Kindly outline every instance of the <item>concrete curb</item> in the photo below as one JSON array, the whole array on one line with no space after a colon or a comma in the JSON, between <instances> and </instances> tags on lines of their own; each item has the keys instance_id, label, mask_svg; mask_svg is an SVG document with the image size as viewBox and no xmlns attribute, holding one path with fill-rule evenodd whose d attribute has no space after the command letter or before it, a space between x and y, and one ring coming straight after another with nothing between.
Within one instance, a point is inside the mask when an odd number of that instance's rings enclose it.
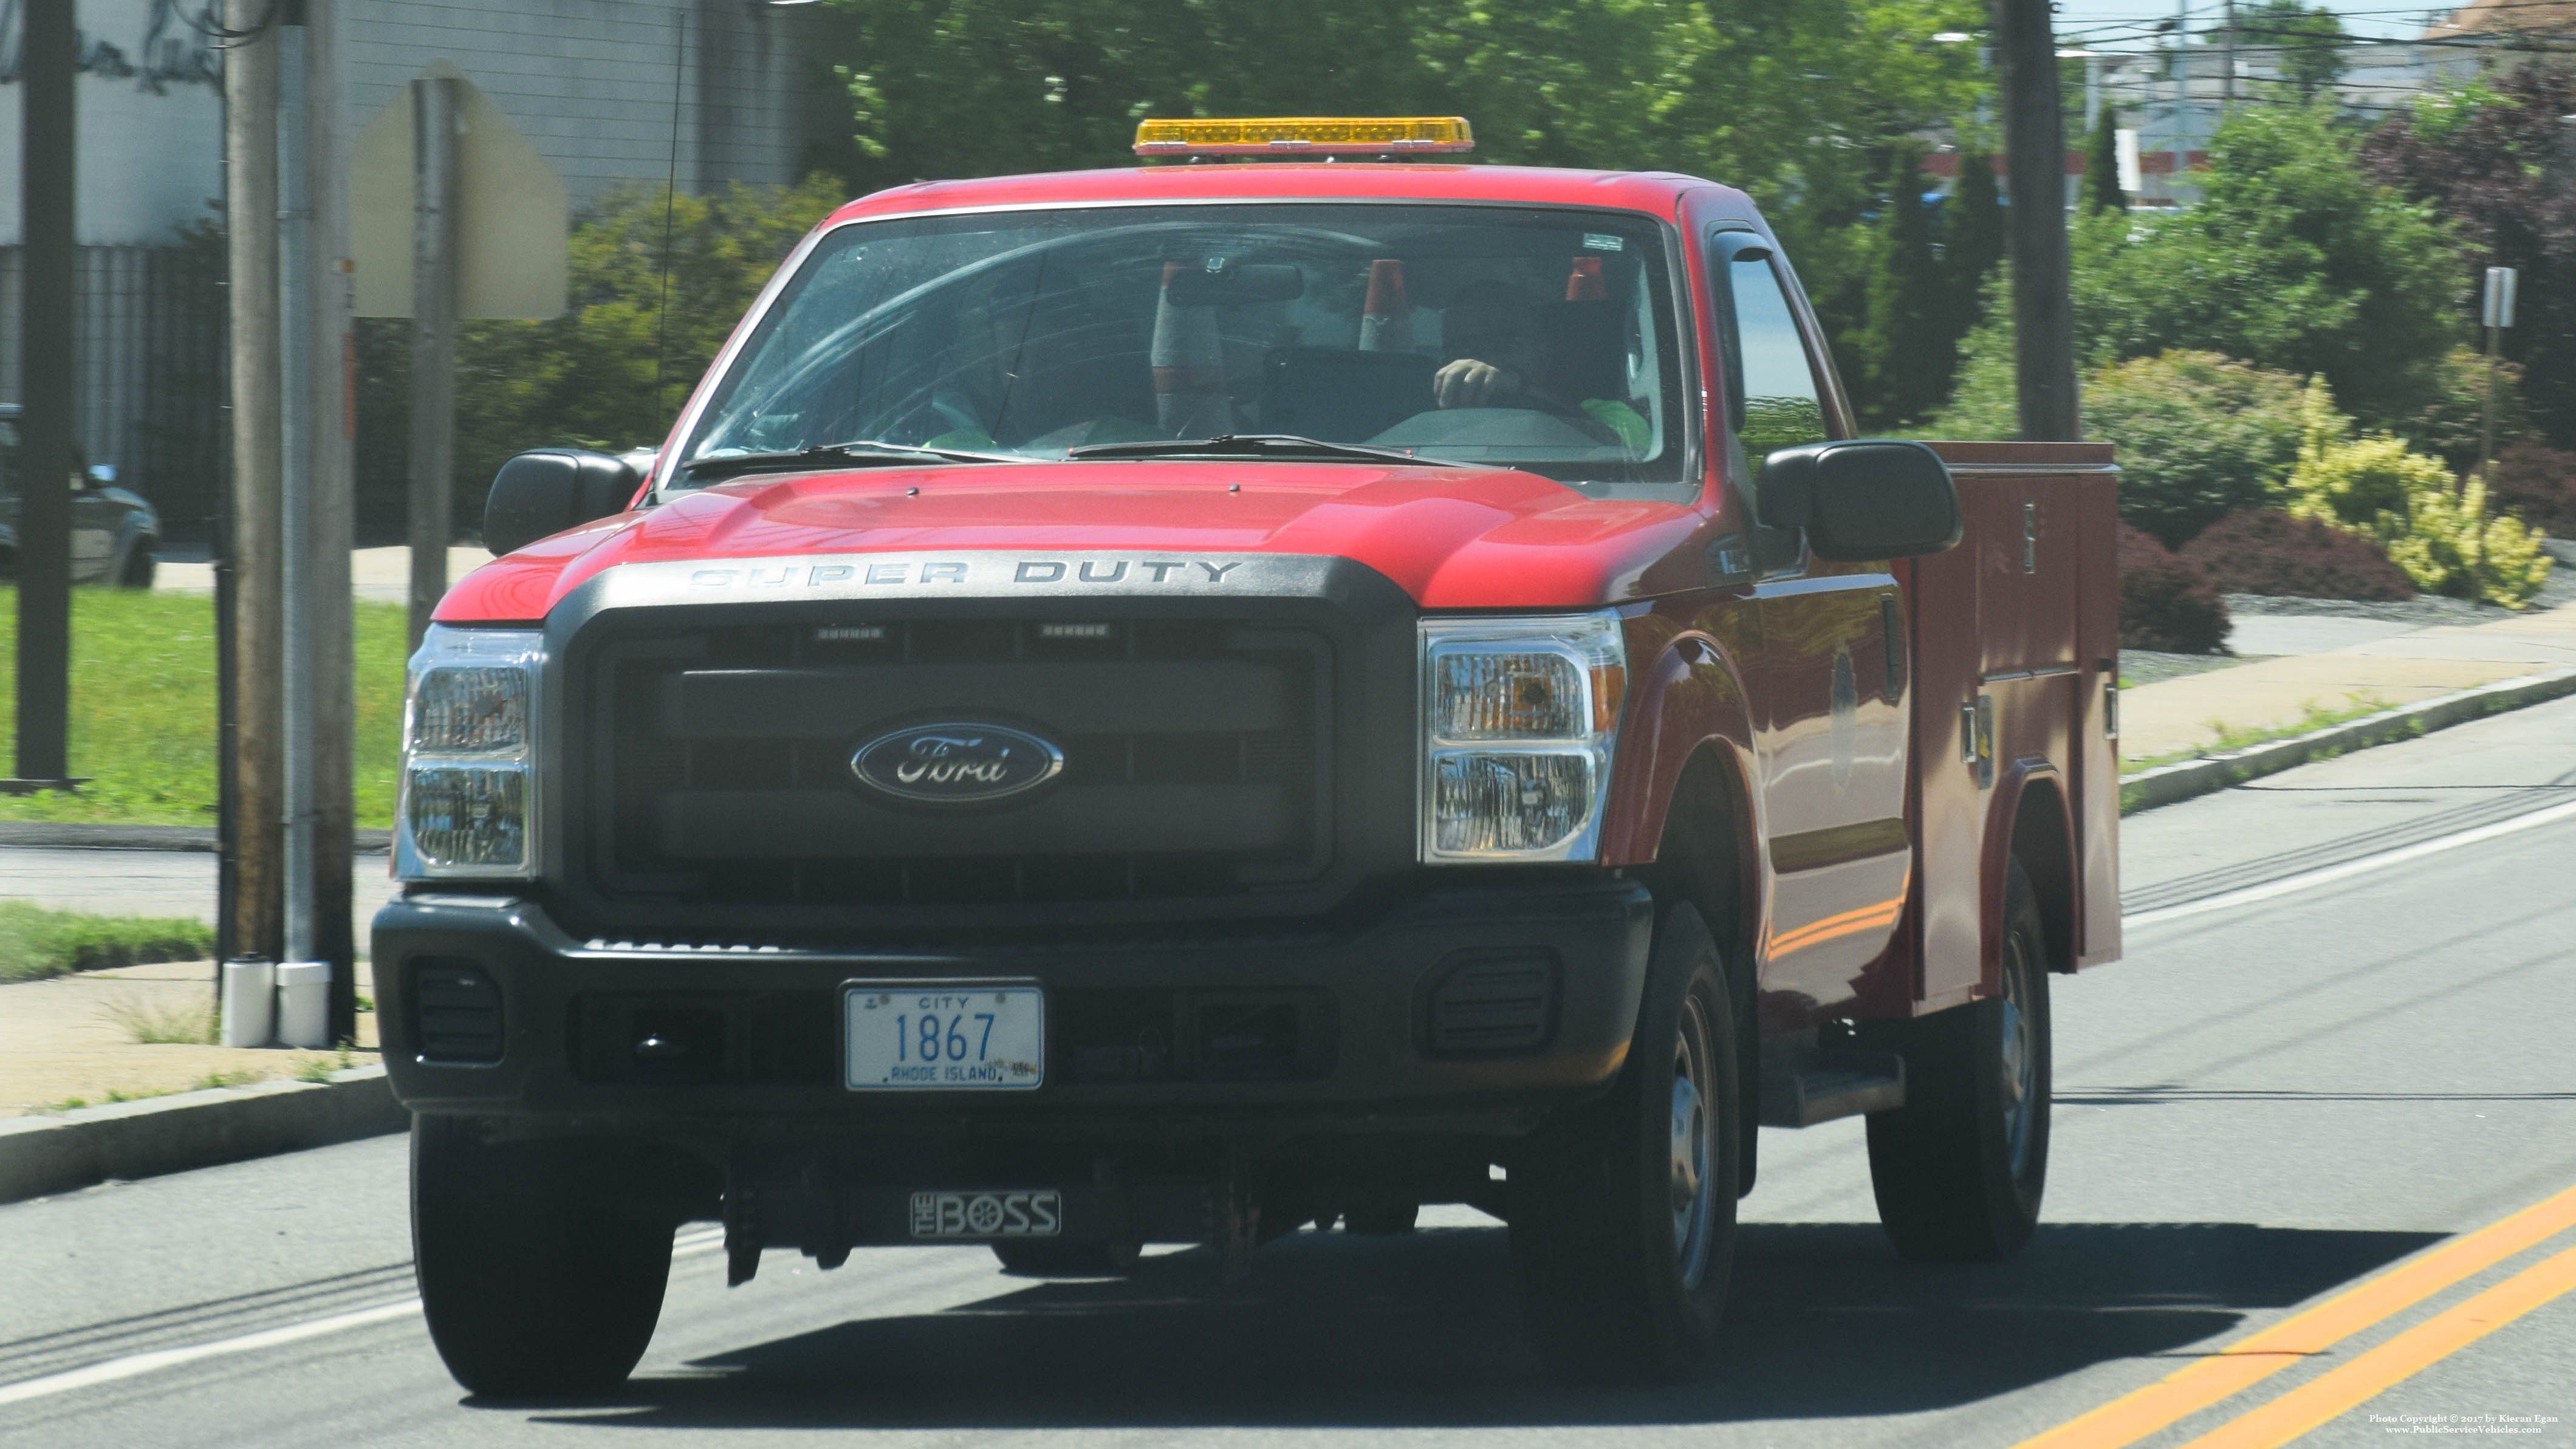
<instances>
[{"instance_id":1,"label":"concrete curb","mask_svg":"<svg viewBox=\"0 0 2576 1449\"><path fill-rule=\"evenodd\" d=\"M2261 744L2238 752L2163 766L2124 777L2120 783L2123 815L2181 801L2300 765L2318 757L2406 739L2468 721L2576 694L2576 667L2510 679L2383 712L2293 738Z\"/></svg>"},{"instance_id":2,"label":"concrete curb","mask_svg":"<svg viewBox=\"0 0 2576 1449\"><path fill-rule=\"evenodd\" d=\"M381 1064L338 1071L328 1083L279 1081L87 1108L61 1114L0 1120L0 1203L63 1192L106 1180L140 1178L407 1130L411 1114L395 1101Z\"/></svg>"},{"instance_id":3,"label":"concrete curb","mask_svg":"<svg viewBox=\"0 0 2576 1449\"><path fill-rule=\"evenodd\" d=\"M0 847L63 849L148 850L213 853L220 849L219 833L212 827L132 825L71 822L26 822L0 821ZM359 854L380 854L390 850L391 830L361 829L353 832L354 849Z\"/></svg>"}]
</instances>

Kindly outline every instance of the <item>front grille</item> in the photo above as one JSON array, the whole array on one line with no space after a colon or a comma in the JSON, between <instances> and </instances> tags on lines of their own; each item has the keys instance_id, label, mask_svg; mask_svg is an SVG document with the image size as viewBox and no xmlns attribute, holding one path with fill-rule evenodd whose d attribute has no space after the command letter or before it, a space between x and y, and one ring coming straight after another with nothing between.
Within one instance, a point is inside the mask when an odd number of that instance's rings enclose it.
<instances>
[{"instance_id":1,"label":"front grille","mask_svg":"<svg viewBox=\"0 0 2576 1449\"><path fill-rule=\"evenodd\" d=\"M593 653L589 691L596 755L586 852L593 883L607 900L824 911L1002 907L1242 896L1316 880L1331 864L1329 644L1318 632L1242 618L1090 621L939 618L758 623L619 637ZM1064 751L1062 772L1041 789L979 807L912 806L862 789L849 763L859 745L904 726L953 720L1008 726L1040 735Z\"/></svg>"}]
</instances>

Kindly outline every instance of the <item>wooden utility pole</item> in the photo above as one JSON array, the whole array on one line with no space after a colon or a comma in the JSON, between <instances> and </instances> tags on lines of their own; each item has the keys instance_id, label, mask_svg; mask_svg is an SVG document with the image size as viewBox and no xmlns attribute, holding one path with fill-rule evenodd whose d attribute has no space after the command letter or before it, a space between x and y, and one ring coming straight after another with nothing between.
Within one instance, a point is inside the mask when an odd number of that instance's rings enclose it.
<instances>
[{"instance_id":1,"label":"wooden utility pole","mask_svg":"<svg viewBox=\"0 0 2576 1449\"><path fill-rule=\"evenodd\" d=\"M2028 440L2077 440L2082 437L2073 354L2069 252L2065 216L2064 130L2049 0L1992 0L2007 151L2009 254L2012 263L2018 411L2021 437Z\"/></svg>"},{"instance_id":2,"label":"wooden utility pole","mask_svg":"<svg viewBox=\"0 0 2576 1449\"><path fill-rule=\"evenodd\" d=\"M280 539L280 398L278 222L278 4L270 0L227 0L225 24L238 37L225 52L228 242L233 455L234 681L237 716L235 846L231 909L238 953L276 961L282 948L282 817Z\"/></svg>"},{"instance_id":3,"label":"wooden utility pole","mask_svg":"<svg viewBox=\"0 0 2576 1449\"><path fill-rule=\"evenodd\" d=\"M22 313L18 471L16 673L16 778L5 783L14 793L67 785L71 477L74 453L75 105L78 54L72 0L31 0L22 7Z\"/></svg>"},{"instance_id":4,"label":"wooden utility pole","mask_svg":"<svg viewBox=\"0 0 2576 1449\"><path fill-rule=\"evenodd\" d=\"M352 904L354 836L353 775L355 685L351 564L354 536L355 335L348 187L350 147L343 127L340 0L306 0L306 198L310 210L311 366L309 519L314 760L312 770L314 872L311 889L315 958L330 961L329 1039L342 1042L354 1039L355 986Z\"/></svg>"},{"instance_id":5,"label":"wooden utility pole","mask_svg":"<svg viewBox=\"0 0 2576 1449\"><path fill-rule=\"evenodd\" d=\"M408 537L410 546L409 643L416 650L447 585L446 552L452 533L454 366L458 313L458 80L426 77L413 80L415 213Z\"/></svg>"}]
</instances>

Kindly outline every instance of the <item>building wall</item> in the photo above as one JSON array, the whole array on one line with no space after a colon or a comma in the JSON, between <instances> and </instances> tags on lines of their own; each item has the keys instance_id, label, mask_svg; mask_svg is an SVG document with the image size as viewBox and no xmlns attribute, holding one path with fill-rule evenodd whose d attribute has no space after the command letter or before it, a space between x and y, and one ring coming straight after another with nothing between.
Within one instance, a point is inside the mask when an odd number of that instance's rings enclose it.
<instances>
[{"instance_id":1,"label":"building wall","mask_svg":"<svg viewBox=\"0 0 2576 1449\"><path fill-rule=\"evenodd\" d=\"M404 87L435 59L449 60L496 104L565 177L576 209L623 182L657 184L674 171L683 190L701 190L728 180L787 182L795 179L802 144L794 122L794 8L743 4L741 0L486 0L344 0L348 123L353 134L389 104L403 102Z\"/></svg>"}]
</instances>

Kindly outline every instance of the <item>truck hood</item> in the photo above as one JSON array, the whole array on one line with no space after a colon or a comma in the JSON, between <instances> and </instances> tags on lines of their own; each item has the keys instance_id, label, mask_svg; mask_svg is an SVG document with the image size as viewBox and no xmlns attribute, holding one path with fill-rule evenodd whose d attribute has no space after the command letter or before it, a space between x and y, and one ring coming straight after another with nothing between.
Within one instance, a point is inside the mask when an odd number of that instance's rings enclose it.
<instances>
[{"instance_id":1,"label":"truck hood","mask_svg":"<svg viewBox=\"0 0 2576 1449\"><path fill-rule=\"evenodd\" d=\"M1112 550L1177 556L1269 553L1346 557L1385 575L1425 608L1582 608L1668 591L1697 581L1708 518L1694 507L1670 502L1598 499L1529 472L1452 466L1237 462L1099 461L823 471L741 479L541 540L473 572L449 592L435 616L446 623L535 622L584 581L616 565L923 551L1062 553Z\"/></svg>"}]
</instances>

